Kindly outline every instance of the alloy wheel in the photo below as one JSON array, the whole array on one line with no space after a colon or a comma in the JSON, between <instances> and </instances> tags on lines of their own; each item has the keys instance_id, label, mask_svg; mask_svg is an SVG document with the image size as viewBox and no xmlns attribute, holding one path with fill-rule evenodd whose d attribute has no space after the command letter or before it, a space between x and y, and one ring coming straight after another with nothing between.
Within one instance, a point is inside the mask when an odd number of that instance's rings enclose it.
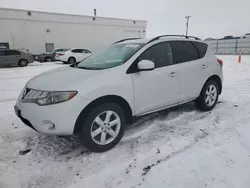
<instances>
[{"instance_id":1,"label":"alloy wheel","mask_svg":"<svg viewBox=\"0 0 250 188\"><path fill-rule=\"evenodd\" d=\"M215 101L216 103L217 96L218 94L217 89L215 85L210 85L207 89L205 95L205 102L209 107L214 105Z\"/></svg>"},{"instance_id":2,"label":"alloy wheel","mask_svg":"<svg viewBox=\"0 0 250 188\"><path fill-rule=\"evenodd\" d=\"M106 145L112 142L118 135L121 128L121 122L120 118L116 112L112 111L109 110L102 113L97 116L92 123L90 131L91 131L91 137L96 144L101 145Z\"/></svg>"}]
</instances>

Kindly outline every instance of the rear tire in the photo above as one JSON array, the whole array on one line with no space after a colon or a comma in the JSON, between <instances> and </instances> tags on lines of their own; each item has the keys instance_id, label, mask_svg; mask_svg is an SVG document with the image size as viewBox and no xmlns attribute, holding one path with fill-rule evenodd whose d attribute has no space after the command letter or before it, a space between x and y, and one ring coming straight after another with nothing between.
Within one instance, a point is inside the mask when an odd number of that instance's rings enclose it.
<instances>
[{"instance_id":1,"label":"rear tire","mask_svg":"<svg viewBox=\"0 0 250 188\"><path fill-rule=\"evenodd\" d=\"M203 111L208 111L212 110L215 106L218 100L219 94L219 87L217 82L213 80L210 80L206 82L205 85L204 85L199 97L196 99L195 103L198 109L202 110Z\"/></svg>"},{"instance_id":2,"label":"rear tire","mask_svg":"<svg viewBox=\"0 0 250 188\"><path fill-rule=\"evenodd\" d=\"M91 112L84 118L81 114L76 123L81 126L81 131L79 135L81 141L90 151L97 152L104 152L111 149L118 144L123 136L125 129L126 124L126 120L124 112L122 108L118 105L114 103L105 103L97 106L91 110Z\"/></svg>"},{"instance_id":3,"label":"rear tire","mask_svg":"<svg viewBox=\"0 0 250 188\"><path fill-rule=\"evenodd\" d=\"M24 59L21 59L18 64L20 68L21 67L24 67L28 65L28 61Z\"/></svg>"},{"instance_id":4,"label":"rear tire","mask_svg":"<svg viewBox=\"0 0 250 188\"><path fill-rule=\"evenodd\" d=\"M76 63L76 59L73 57L69 57L68 62L70 64Z\"/></svg>"},{"instance_id":5,"label":"rear tire","mask_svg":"<svg viewBox=\"0 0 250 188\"><path fill-rule=\"evenodd\" d=\"M46 57L45 60L45 62L51 62L52 60L52 58L48 57Z\"/></svg>"}]
</instances>

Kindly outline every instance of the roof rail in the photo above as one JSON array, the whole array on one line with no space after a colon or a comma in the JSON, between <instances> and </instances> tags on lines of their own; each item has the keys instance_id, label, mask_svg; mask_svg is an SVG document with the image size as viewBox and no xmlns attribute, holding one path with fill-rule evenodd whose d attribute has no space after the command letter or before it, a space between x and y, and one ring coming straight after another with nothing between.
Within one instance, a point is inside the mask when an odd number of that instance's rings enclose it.
<instances>
[{"instance_id":1,"label":"roof rail","mask_svg":"<svg viewBox=\"0 0 250 188\"><path fill-rule=\"evenodd\" d=\"M118 41L112 44L115 44L129 40L130 40L143 39L141 38L125 38L127 39L123 39Z\"/></svg>"},{"instance_id":2,"label":"roof rail","mask_svg":"<svg viewBox=\"0 0 250 188\"><path fill-rule=\"evenodd\" d=\"M196 40L202 40L200 38L192 36L180 35L160 35L162 36L158 36L154 38L147 42L147 43L151 43L152 42L161 39L159 38L170 37L179 37L186 38L187 39L192 38Z\"/></svg>"}]
</instances>

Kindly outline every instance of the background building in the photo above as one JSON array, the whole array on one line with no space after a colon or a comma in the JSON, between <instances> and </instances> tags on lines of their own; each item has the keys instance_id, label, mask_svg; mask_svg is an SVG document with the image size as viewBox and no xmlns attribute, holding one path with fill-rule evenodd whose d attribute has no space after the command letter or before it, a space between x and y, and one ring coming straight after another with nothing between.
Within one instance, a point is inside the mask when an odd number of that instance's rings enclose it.
<instances>
[{"instance_id":1,"label":"background building","mask_svg":"<svg viewBox=\"0 0 250 188\"><path fill-rule=\"evenodd\" d=\"M27 50L32 53L39 53L52 50L54 48L85 48L94 51L104 47L120 39L133 37L144 38L146 35L146 21L138 20L120 19L91 16L75 15L53 13L34 11L0 8L0 24L1 28L0 37L0 45L1 47L5 46L10 48Z\"/></svg>"}]
</instances>

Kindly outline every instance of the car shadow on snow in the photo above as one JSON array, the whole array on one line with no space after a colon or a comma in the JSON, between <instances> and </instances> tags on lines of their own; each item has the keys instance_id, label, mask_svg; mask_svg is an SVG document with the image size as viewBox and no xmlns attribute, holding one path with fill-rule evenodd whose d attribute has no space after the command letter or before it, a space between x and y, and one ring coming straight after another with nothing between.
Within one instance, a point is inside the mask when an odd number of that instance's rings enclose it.
<instances>
[{"instance_id":1,"label":"car shadow on snow","mask_svg":"<svg viewBox=\"0 0 250 188\"><path fill-rule=\"evenodd\" d=\"M118 147L124 145L130 145L131 143L142 135L144 131L151 130L150 135L156 134L155 138L156 140L159 136L164 136L168 131L171 135L173 133L175 128L170 122L175 119L180 118L184 113L187 117L196 116L196 114L201 114L201 117L198 116L193 119L205 118L206 114L202 115L202 112L197 111L193 101L182 105L165 110L135 118L132 125L128 126L123 139L121 141ZM27 141L27 149L26 147L27 152L31 152L33 156L39 156L56 158L65 156L67 158L71 158L84 155L88 155L90 152L83 146L81 144L78 137L74 136L46 136L38 134L38 136L31 138ZM153 140L150 138L144 138L144 142L147 142L147 139ZM25 153L26 151L22 151ZM192 121L192 119L189 120Z\"/></svg>"}]
</instances>

